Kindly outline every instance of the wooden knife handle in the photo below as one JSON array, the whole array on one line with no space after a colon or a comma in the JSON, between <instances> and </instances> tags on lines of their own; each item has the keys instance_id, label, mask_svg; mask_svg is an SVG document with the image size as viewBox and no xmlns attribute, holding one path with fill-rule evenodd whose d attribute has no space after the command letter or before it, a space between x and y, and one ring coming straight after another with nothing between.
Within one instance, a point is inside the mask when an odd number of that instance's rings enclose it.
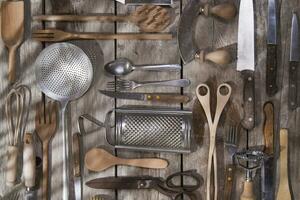
<instances>
[{"instance_id":1,"label":"wooden knife handle","mask_svg":"<svg viewBox=\"0 0 300 200\"><path fill-rule=\"evenodd\" d=\"M281 129L280 132L280 171L279 186L277 195L276 200L283 200L281 199L287 200L291 200L291 194L289 186L288 175L288 130L286 129Z\"/></svg>"},{"instance_id":2,"label":"wooden knife handle","mask_svg":"<svg viewBox=\"0 0 300 200\"><path fill-rule=\"evenodd\" d=\"M16 180L17 176L17 165L18 151L18 147L9 145L8 148L7 153L7 157L6 174L6 182L7 186L11 186L15 185Z\"/></svg>"},{"instance_id":3,"label":"wooden knife handle","mask_svg":"<svg viewBox=\"0 0 300 200\"><path fill-rule=\"evenodd\" d=\"M207 16L211 15L219 17L225 20L232 20L236 15L237 11L236 6L232 3L222 3L218 5L217 5L213 7L212 8L209 4L205 4L205 5L202 12L203 12L205 16Z\"/></svg>"},{"instance_id":4,"label":"wooden knife handle","mask_svg":"<svg viewBox=\"0 0 300 200\"><path fill-rule=\"evenodd\" d=\"M266 92L268 96L272 96L276 94L278 90L277 81L277 45L268 44L267 47L267 54L266 73Z\"/></svg>"},{"instance_id":5,"label":"wooden knife handle","mask_svg":"<svg viewBox=\"0 0 300 200\"><path fill-rule=\"evenodd\" d=\"M146 97L148 101L157 102L175 103L186 103L190 101L190 97L186 95L179 95L163 94L156 94L158 95L152 94L146 94Z\"/></svg>"},{"instance_id":6,"label":"wooden knife handle","mask_svg":"<svg viewBox=\"0 0 300 200\"><path fill-rule=\"evenodd\" d=\"M228 164L225 168L226 172L225 170L225 179L224 196L224 200L231 200L232 191L234 179L235 167L233 164Z\"/></svg>"},{"instance_id":7,"label":"wooden knife handle","mask_svg":"<svg viewBox=\"0 0 300 200\"><path fill-rule=\"evenodd\" d=\"M265 153L269 154L267 155L272 155L274 152L274 146L273 142L274 138L274 107L272 103L271 102L267 102L264 106L264 113L265 117L264 126L264 131L265 149Z\"/></svg>"},{"instance_id":8,"label":"wooden knife handle","mask_svg":"<svg viewBox=\"0 0 300 200\"><path fill-rule=\"evenodd\" d=\"M250 130L251 130L254 128L255 122L255 97L254 88L255 90L254 72L249 70L245 70L241 72L243 73L242 74L244 82L244 96L243 94L244 102L244 107L243 105L244 111L244 117L242 121L242 125L245 129Z\"/></svg>"},{"instance_id":9,"label":"wooden knife handle","mask_svg":"<svg viewBox=\"0 0 300 200\"><path fill-rule=\"evenodd\" d=\"M73 140L72 147L74 163L72 164L74 164L73 171L74 176L77 177L81 176L80 163L80 135L79 133L75 133L74 135L73 133L73 138L72 142Z\"/></svg>"},{"instance_id":10,"label":"wooden knife handle","mask_svg":"<svg viewBox=\"0 0 300 200\"><path fill-rule=\"evenodd\" d=\"M251 180L246 180L244 183L243 191L241 195L240 200L255 200L255 198L253 186L253 181Z\"/></svg>"},{"instance_id":11,"label":"wooden knife handle","mask_svg":"<svg viewBox=\"0 0 300 200\"><path fill-rule=\"evenodd\" d=\"M33 138L32 134L28 133L26 133L24 137L24 141L23 158L23 173L25 184L26 187L31 188L35 186L36 168L36 157L34 147Z\"/></svg>"},{"instance_id":12,"label":"wooden knife handle","mask_svg":"<svg viewBox=\"0 0 300 200\"><path fill-rule=\"evenodd\" d=\"M202 50L199 54L196 55L196 60L197 58L200 62L209 61L210 61L214 63L222 65L227 64L229 64L231 61L231 57L228 51L224 50L218 50L211 52L208 53Z\"/></svg>"},{"instance_id":13,"label":"wooden knife handle","mask_svg":"<svg viewBox=\"0 0 300 200\"><path fill-rule=\"evenodd\" d=\"M298 66L298 62L292 61L291 61L289 65L289 91L288 102L290 110L292 110L296 109L298 105L297 104L297 80Z\"/></svg>"}]
</instances>

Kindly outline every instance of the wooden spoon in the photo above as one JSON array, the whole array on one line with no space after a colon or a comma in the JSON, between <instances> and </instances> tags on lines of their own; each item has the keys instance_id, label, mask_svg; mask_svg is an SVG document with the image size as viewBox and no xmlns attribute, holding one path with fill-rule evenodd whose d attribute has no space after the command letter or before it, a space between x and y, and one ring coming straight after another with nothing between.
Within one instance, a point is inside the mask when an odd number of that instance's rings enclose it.
<instances>
[{"instance_id":1,"label":"wooden spoon","mask_svg":"<svg viewBox=\"0 0 300 200\"><path fill-rule=\"evenodd\" d=\"M5 44L7 47L9 52L8 69L8 78L11 83L15 82L16 77L15 77L16 55L17 48L20 46L23 40L24 30L24 1L3 1L2 4L1 11L2 9L1 16L2 21L1 24L1 31L2 39Z\"/></svg>"},{"instance_id":2,"label":"wooden spoon","mask_svg":"<svg viewBox=\"0 0 300 200\"><path fill-rule=\"evenodd\" d=\"M65 21L69 22L78 21L82 22L93 21L110 21L108 22L120 21L122 22L129 21L139 26L142 31L147 32L159 32L165 29L169 24L171 20L168 10L159 6L149 5L145 5L137 8L134 12L129 15L120 15L116 16L112 15L41 15L32 17L34 20L49 21Z\"/></svg>"},{"instance_id":3,"label":"wooden spoon","mask_svg":"<svg viewBox=\"0 0 300 200\"><path fill-rule=\"evenodd\" d=\"M86 153L85 158L85 163L86 167L90 170L99 172L115 165L125 165L139 167L145 168L160 169L166 168L168 166L168 162L163 159L153 158L131 159L124 159L116 157L112 155L103 149L97 148L93 148Z\"/></svg>"}]
</instances>

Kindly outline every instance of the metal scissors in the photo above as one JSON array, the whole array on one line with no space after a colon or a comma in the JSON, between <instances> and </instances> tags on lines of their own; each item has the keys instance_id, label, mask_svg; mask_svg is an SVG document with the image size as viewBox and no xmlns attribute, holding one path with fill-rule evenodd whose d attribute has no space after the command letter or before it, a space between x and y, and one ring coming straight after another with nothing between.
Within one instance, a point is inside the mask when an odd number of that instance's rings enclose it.
<instances>
[{"instance_id":1,"label":"metal scissors","mask_svg":"<svg viewBox=\"0 0 300 200\"><path fill-rule=\"evenodd\" d=\"M198 200L199 197L196 191L202 184L203 182L202 176L195 171L197 170L188 170L190 171L185 171L172 174L165 179L160 177L144 176L133 176L115 177L111 177L99 178L88 181L86 184L89 187L97 189L111 189L115 190L124 189L154 189L163 194L169 197L173 200L179 200L183 195L188 197L192 200ZM188 185L181 183L181 179L185 181L187 177L189 181L193 179L192 184ZM176 179L180 184L174 184Z\"/></svg>"},{"instance_id":2,"label":"metal scissors","mask_svg":"<svg viewBox=\"0 0 300 200\"><path fill-rule=\"evenodd\" d=\"M210 101L210 90L209 86L205 84L201 84L197 86L196 93L197 97L199 101L202 106L204 111L207 118L210 134L209 152L208 161L207 177L206 188L206 200L210 200L210 196L211 174L213 171L214 175L214 200L217 200L218 188L217 165L217 155L215 146L216 146L215 139L216 141L216 135L218 123L223 110L231 95L232 88L229 84L224 83L219 85L217 91L217 103L214 118L212 117ZM212 171L212 160L214 168Z\"/></svg>"}]
</instances>

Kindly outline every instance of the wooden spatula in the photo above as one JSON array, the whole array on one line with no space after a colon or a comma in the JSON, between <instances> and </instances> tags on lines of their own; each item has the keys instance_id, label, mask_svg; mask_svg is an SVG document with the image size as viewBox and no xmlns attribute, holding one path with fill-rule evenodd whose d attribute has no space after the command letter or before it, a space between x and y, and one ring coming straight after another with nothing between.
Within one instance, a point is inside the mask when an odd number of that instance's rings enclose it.
<instances>
[{"instance_id":1,"label":"wooden spatula","mask_svg":"<svg viewBox=\"0 0 300 200\"><path fill-rule=\"evenodd\" d=\"M98 171L98 172L106 169L115 165L125 165L139 167L145 168L160 169L166 168L168 166L168 162L164 159L152 158L130 159L125 159L116 157L112 155L103 149L98 148L94 148L92 149L86 153L85 158L85 164L88 169L94 171Z\"/></svg>"},{"instance_id":2,"label":"wooden spatula","mask_svg":"<svg viewBox=\"0 0 300 200\"><path fill-rule=\"evenodd\" d=\"M6 2L2 2L1 13L1 31L2 39L8 49L9 53L8 68L8 79L12 84L15 80L15 73L16 57L16 53L17 49L21 44L23 40L24 30L24 1L4 1Z\"/></svg>"}]
</instances>

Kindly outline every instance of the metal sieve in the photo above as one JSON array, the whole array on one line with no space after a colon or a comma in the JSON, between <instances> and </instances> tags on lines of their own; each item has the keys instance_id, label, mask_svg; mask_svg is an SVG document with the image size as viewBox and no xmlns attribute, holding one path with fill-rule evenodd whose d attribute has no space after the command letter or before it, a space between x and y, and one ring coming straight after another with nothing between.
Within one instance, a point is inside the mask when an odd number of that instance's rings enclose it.
<instances>
[{"instance_id":1,"label":"metal sieve","mask_svg":"<svg viewBox=\"0 0 300 200\"><path fill-rule=\"evenodd\" d=\"M69 200L69 162L70 147L69 149L70 141L70 136L65 125L65 113L68 102L76 99L82 96L89 88L91 84L93 75L93 69L90 60L83 50L73 44L65 43L59 43L51 45L43 50L38 57L35 64L36 70L36 76L37 82L41 90L49 97L55 100L60 101L61 105L62 127L64 133L63 136L63 200Z\"/></svg>"}]
</instances>

